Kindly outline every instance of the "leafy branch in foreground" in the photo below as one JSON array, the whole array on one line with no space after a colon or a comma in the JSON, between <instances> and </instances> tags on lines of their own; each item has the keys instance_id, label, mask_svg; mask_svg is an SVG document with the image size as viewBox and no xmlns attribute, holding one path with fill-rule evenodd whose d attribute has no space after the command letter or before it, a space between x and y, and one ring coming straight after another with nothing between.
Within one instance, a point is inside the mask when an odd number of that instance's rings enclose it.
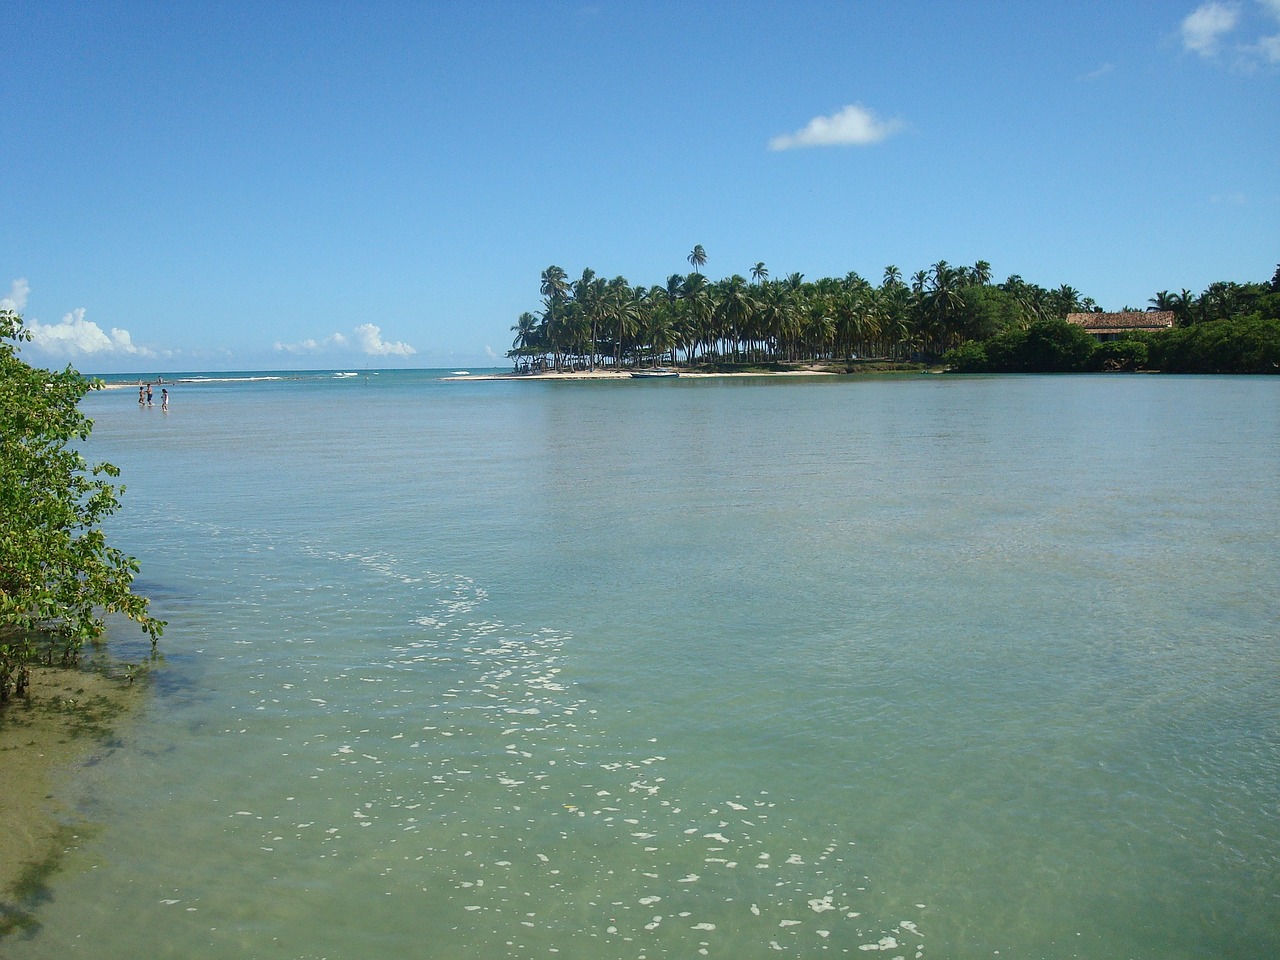
<instances>
[{"instance_id":1,"label":"leafy branch in foreground","mask_svg":"<svg viewBox=\"0 0 1280 960\"><path fill-rule=\"evenodd\" d=\"M106 613L120 613L139 623L154 645L165 625L147 613L148 600L131 592L138 562L107 543L100 524L118 509L123 486L113 485L120 471L108 462L90 466L73 445L88 439L93 423L79 411L79 401L97 385L69 367L59 373L32 367L18 357L16 344L31 338L18 314L0 310L0 700L26 692L28 664L39 659L75 663L84 642L101 635Z\"/></svg>"}]
</instances>

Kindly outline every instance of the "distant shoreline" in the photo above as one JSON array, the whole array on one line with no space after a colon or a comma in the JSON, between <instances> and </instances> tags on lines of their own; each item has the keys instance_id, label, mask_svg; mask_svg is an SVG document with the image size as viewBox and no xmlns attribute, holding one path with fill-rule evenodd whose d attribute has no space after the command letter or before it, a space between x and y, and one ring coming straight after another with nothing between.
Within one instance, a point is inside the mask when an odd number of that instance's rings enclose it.
<instances>
[{"instance_id":1,"label":"distant shoreline","mask_svg":"<svg viewBox=\"0 0 1280 960\"><path fill-rule=\"evenodd\" d=\"M632 379L632 370L597 369L593 371L544 371L525 373L451 375L440 379L453 381L480 380L502 381L523 380L561 381L574 380L623 380ZM800 370L776 371L759 370L743 371L694 371L678 370L679 379L703 379L757 377L838 376L844 374L827 369L807 368ZM635 372L643 373L648 368L638 368Z\"/></svg>"},{"instance_id":2,"label":"distant shoreline","mask_svg":"<svg viewBox=\"0 0 1280 960\"><path fill-rule=\"evenodd\" d=\"M293 376L266 374L259 376L244 375L231 377L203 376L199 377L183 376L160 379L111 380L102 382L101 390L115 391L150 386L191 386L195 385L270 382L292 379L330 379L327 371L300 372ZM631 370L598 369L593 371L542 371L531 373L456 373L436 378L445 381L574 380L631 380ZM679 371L679 377L691 379L758 377L835 376L843 373L827 369L807 368L800 370L776 371L761 370L741 371Z\"/></svg>"},{"instance_id":3,"label":"distant shoreline","mask_svg":"<svg viewBox=\"0 0 1280 960\"><path fill-rule=\"evenodd\" d=\"M381 375L416 372L413 368L343 373L335 370L289 371L184 372L160 375L141 376L122 374L86 375L99 381L101 391L135 390L145 386L173 388L219 385L236 385L293 381L360 380ZM867 360L844 363L816 363L800 365L793 369L703 369L673 368L680 379L837 377L864 374L907 373L921 372L919 365L883 360ZM527 372L489 368L474 373L457 370L442 373L430 379L451 382L482 381L538 381L629 380L634 372L641 374L651 371L650 367L624 368L601 367L594 370L543 370ZM423 368L420 372L435 373L438 368Z\"/></svg>"}]
</instances>

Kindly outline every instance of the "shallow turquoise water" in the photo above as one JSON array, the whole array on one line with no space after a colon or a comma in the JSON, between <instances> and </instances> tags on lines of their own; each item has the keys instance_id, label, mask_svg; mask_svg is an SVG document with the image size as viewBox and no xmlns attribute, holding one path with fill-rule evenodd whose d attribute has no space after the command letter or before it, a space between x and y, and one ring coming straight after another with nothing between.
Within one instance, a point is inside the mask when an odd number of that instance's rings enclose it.
<instances>
[{"instance_id":1,"label":"shallow turquoise water","mask_svg":"<svg viewBox=\"0 0 1280 960\"><path fill-rule=\"evenodd\" d=\"M1249 378L1057 377L562 383L450 382L406 371L359 378L175 385L171 412L140 411L127 390L98 393L86 403L97 424L89 453L121 465L129 490L112 535L143 562L143 587L169 624L153 702L121 747L66 790L98 832L70 855L32 938L5 942L6 956L651 958L864 955L889 957L1258 957L1280 954L1280 548L1280 380Z\"/></svg>"}]
</instances>

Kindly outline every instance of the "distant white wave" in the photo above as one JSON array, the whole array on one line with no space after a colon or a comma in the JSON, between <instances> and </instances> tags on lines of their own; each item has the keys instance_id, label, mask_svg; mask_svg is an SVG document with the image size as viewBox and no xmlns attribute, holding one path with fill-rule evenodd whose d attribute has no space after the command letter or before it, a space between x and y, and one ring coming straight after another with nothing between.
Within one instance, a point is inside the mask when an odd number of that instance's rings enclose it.
<instances>
[{"instance_id":1,"label":"distant white wave","mask_svg":"<svg viewBox=\"0 0 1280 960\"><path fill-rule=\"evenodd\" d=\"M269 381L283 380L288 378L277 375L268 376L219 377L190 377L175 379L173 383L223 383Z\"/></svg>"}]
</instances>

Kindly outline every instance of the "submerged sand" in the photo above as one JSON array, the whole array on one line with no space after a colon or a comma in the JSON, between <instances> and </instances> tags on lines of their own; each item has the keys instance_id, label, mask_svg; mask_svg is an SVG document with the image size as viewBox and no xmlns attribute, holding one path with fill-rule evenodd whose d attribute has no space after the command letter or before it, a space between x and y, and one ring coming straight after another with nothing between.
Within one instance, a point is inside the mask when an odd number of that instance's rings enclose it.
<instances>
[{"instance_id":1,"label":"submerged sand","mask_svg":"<svg viewBox=\"0 0 1280 960\"><path fill-rule=\"evenodd\" d=\"M59 786L79 768L108 749L115 727L140 701L141 685L127 683L88 669L35 668L32 673L29 699L13 699L0 708L0 822L5 826L0 832L0 927L23 911L20 901L31 899L82 823L58 797Z\"/></svg>"}]
</instances>

